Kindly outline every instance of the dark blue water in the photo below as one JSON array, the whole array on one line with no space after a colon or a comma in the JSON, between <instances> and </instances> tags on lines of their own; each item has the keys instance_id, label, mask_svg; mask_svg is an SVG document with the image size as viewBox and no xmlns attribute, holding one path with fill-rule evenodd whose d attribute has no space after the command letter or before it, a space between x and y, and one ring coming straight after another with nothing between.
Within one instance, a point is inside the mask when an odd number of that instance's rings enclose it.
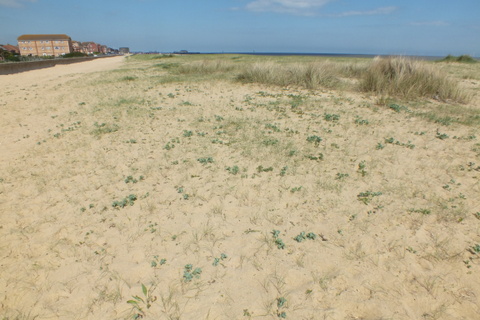
<instances>
[{"instance_id":1,"label":"dark blue water","mask_svg":"<svg viewBox=\"0 0 480 320\"><path fill-rule=\"evenodd\" d=\"M277 52L207 52L203 53L204 54L240 54L247 55L270 56L307 56L330 57L339 57L362 58L373 58L378 56L385 57L396 56L400 55L393 55L371 54L356 54L334 53L306 53L284 52L281 53ZM413 58L425 60L436 60L441 59L444 57L436 56L417 56L401 55Z\"/></svg>"}]
</instances>

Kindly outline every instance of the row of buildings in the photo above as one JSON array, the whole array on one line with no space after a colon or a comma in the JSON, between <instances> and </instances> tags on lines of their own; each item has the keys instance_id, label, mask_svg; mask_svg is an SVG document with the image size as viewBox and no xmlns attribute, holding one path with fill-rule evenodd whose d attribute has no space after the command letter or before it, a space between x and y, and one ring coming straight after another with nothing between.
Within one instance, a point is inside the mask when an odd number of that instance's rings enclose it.
<instances>
[{"instance_id":1,"label":"row of buildings","mask_svg":"<svg viewBox=\"0 0 480 320\"><path fill-rule=\"evenodd\" d=\"M71 53L76 52L87 54L116 54L121 53L125 54L130 52L128 48L113 49L108 46L89 41L90 42L85 42L73 41L68 35L62 34L27 34L19 36L17 39L18 43L18 53L22 56L60 56Z\"/></svg>"}]
</instances>

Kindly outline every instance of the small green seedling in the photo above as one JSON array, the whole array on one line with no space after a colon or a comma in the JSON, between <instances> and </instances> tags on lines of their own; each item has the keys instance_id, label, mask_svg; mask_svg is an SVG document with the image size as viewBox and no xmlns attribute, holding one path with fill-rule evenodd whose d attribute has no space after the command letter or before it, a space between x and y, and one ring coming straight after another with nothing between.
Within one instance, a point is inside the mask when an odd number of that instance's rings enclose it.
<instances>
[{"instance_id":1,"label":"small green seedling","mask_svg":"<svg viewBox=\"0 0 480 320\"><path fill-rule=\"evenodd\" d=\"M318 136L315 135L307 137L307 142L314 143L314 144L317 148L318 146L322 140L322 138Z\"/></svg>"},{"instance_id":2,"label":"small green seedling","mask_svg":"<svg viewBox=\"0 0 480 320\"><path fill-rule=\"evenodd\" d=\"M152 303L156 301L157 297L152 295L153 287L147 288L143 283L142 286L141 284L142 288L143 297L137 296L139 295L133 296L133 300L128 300L127 303L130 304L135 312L134 319L139 319L145 317L146 315L144 308L149 309L152 305Z\"/></svg>"},{"instance_id":3,"label":"small green seedling","mask_svg":"<svg viewBox=\"0 0 480 320\"><path fill-rule=\"evenodd\" d=\"M211 264L214 266L218 266L219 263L224 260L227 259L228 256L226 254L222 253L220 256L220 258L214 258L214 262Z\"/></svg>"},{"instance_id":4,"label":"small green seedling","mask_svg":"<svg viewBox=\"0 0 480 320\"><path fill-rule=\"evenodd\" d=\"M234 175L238 174L240 170L238 166L236 165L232 167L227 167L226 169L229 173Z\"/></svg>"},{"instance_id":5,"label":"small green seedling","mask_svg":"<svg viewBox=\"0 0 480 320\"><path fill-rule=\"evenodd\" d=\"M133 206L135 201L137 200L137 196L133 194L130 194L130 195L121 200L115 201L112 203L112 207L117 208L123 208L128 205Z\"/></svg>"},{"instance_id":6,"label":"small green seedling","mask_svg":"<svg viewBox=\"0 0 480 320\"><path fill-rule=\"evenodd\" d=\"M163 258L159 260L159 256L157 255L156 254L153 258L153 260L151 262L151 267L155 268L156 267L159 265L163 265L165 264L167 260Z\"/></svg>"},{"instance_id":7,"label":"small green seedling","mask_svg":"<svg viewBox=\"0 0 480 320\"><path fill-rule=\"evenodd\" d=\"M280 232L279 230L273 230L272 233L274 239L274 243L276 244L278 249L283 249L285 248L285 244L282 239L279 238Z\"/></svg>"},{"instance_id":8,"label":"small green seedling","mask_svg":"<svg viewBox=\"0 0 480 320\"><path fill-rule=\"evenodd\" d=\"M209 163L213 163L214 161L212 157L208 157L204 158L198 158L197 161L201 163L203 165L205 165Z\"/></svg>"},{"instance_id":9,"label":"small green seedling","mask_svg":"<svg viewBox=\"0 0 480 320\"><path fill-rule=\"evenodd\" d=\"M367 192L362 192L357 195L357 199L367 205L368 204L369 204L371 200L375 197L382 195L382 192L377 192L365 191Z\"/></svg>"}]
</instances>

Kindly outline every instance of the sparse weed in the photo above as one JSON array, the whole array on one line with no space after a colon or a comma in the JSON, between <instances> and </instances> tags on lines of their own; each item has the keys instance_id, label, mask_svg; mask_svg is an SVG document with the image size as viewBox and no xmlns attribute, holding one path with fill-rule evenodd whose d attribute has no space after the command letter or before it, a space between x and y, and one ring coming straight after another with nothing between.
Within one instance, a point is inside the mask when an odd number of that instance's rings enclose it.
<instances>
[{"instance_id":1,"label":"sparse weed","mask_svg":"<svg viewBox=\"0 0 480 320\"><path fill-rule=\"evenodd\" d=\"M384 141L385 143L390 144L401 146L411 149L414 149L415 147L415 145L411 143L411 141L406 142L408 143L403 143L397 140L396 140L392 137L388 138L385 138Z\"/></svg>"},{"instance_id":2,"label":"sparse weed","mask_svg":"<svg viewBox=\"0 0 480 320\"><path fill-rule=\"evenodd\" d=\"M115 208L123 208L127 206L128 205L133 206L135 201L137 200L137 196L133 194L130 194L130 195L121 200L115 201L112 203L112 207Z\"/></svg>"},{"instance_id":3,"label":"sparse weed","mask_svg":"<svg viewBox=\"0 0 480 320\"><path fill-rule=\"evenodd\" d=\"M367 192L362 192L357 195L357 199L366 205L370 203L374 197L376 197L382 195L382 192L377 192L365 191Z\"/></svg>"},{"instance_id":4,"label":"sparse weed","mask_svg":"<svg viewBox=\"0 0 480 320\"><path fill-rule=\"evenodd\" d=\"M279 238L280 232L279 230L273 230L272 233L274 239L274 243L276 244L278 249L283 249L285 248L285 244L281 238Z\"/></svg>"},{"instance_id":5,"label":"sparse weed","mask_svg":"<svg viewBox=\"0 0 480 320\"><path fill-rule=\"evenodd\" d=\"M167 260L163 258L161 259L160 260L158 255L156 255L153 258L152 262L151 260L151 267L154 268L160 265L164 265L165 264Z\"/></svg>"},{"instance_id":6,"label":"sparse weed","mask_svg":"<svg viewBox=\"0 0 480 320\"><path fill-rule=\"evenodd\" d=\"M315 135L307 137L307 142L314 143L315 146L317 147L320 143L322 140L322 138L318 136Z\"/></svg>"},{"instance_id":7,"label":"sparse weed","mask_svg":"<svg viewBox=\"0 0 480 320\"><path fill-rule=\"evenodd\" d=\"M340 115L336 114L331 114L325 113L324 116L324 120L326 121L335 122L339 121L340 117Z\"/></svg>"},{"instance_id":8,"label":"sparse weed","mask_svg":"<svg viewBox=\"0 0 480 320\"><path fill-rule=\"evenodd\" d=\"M365 177L367 174L366 169L365 171L366 167L366 161L361 161L358 165L357 173L358 173L363 177Z\"/></svg>"},{"instance_id":9,"label":"sparse weed","mask_svg":"<svg viewBox=\"0 0 480 320\"><path fill-rule=\"evenodd\" d=\"M193 269L193 265L191 264L186 264L184 268L184 272L183 276L184 282L190 282L195 278L199 279L202 272L202 270L201 268L197 268Z\"/></svg>"},{"instance_id":10,"label":"sparse weed","mask_svg":"<svg viewBox=\"0 0 480 320\"><path fill-rule=\"evenodd\" d=\"M234 175L238 174L240 170L238 166L236 165L232 166L234 167L227 167L226 169L229 173Z\"/></svg>"},{"instance_id":11,"label":"sparse weed","mask_svg":"<svg viewBox=\"0 0 480 320\"><path fill-rule=\"evenodd\" d=\"M132 183L134 184L138 182L139 181L140 181L144 180L144 176L140 176L138 177L140 178L136 179L132 176L127 176L124 181L124 182L128 184L128 183Z\"/></svg>"},{"instance_id":12,"label":"sparse weed","mask_svg":"<svg viewBox=\"0 0 480 320\"><path fill-rule=\"evenodd\" d=\"M145 309L150 309L152 303L156 301L157 297L152 295L153 290L154 292L155 287L151 286L148 290L144 284L141 284L142 288L143 298L137 295L133 296L133 300L128 300L127 303L131 305L134 312L133 319L138 319L146 317L146 313Z\"/></svg>"},{"instance_id":13,"label":"sparse weed","mask_svg":"<svg viewBox=\"0 0 480 320\"><path fill-rule=\"evenodd\" d=\"M257 171L258 173L265 172L269 172L273 171L273 167L268 167L266 168L261 165L257 167Z\"/></svg>"},{"instance_id":14,"label":"sparse weed","mask_svg":"<svg viewBox=\"0 0 480 320\"><path fill-rule=\"evenodd\" d=\"M206 157L202 158L198 158L197 161L201 163L203 165L210 164L208 163L213 163L214 161L212 157Z\"/></svg>"},{"instance_id":15,"label":"sparse weed","mask_svg":"<svg viewBox=\"0 0 480 320\"><path fill-rule=\"evenodd\" d=\"M429 215L431 212L431 210L423 208L421 209L417 209L411 208L413 209L409 209L408 212L413 213L420 213L424 215Z\"/></svg>"}]
</instances>

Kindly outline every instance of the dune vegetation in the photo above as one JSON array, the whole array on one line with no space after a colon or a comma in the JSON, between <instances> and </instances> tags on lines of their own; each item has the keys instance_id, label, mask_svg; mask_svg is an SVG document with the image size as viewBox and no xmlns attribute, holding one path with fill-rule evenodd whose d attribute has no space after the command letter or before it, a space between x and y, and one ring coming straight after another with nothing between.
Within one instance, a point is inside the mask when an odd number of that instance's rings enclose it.
<instances>
[{"instance_id":1,"label":"dune vegetation","mask_svg":"<svg viewBox=\"0 0 480 320\"><path fill-rule=\"evenodd\" d=\"M86 66L101 67L102 60L52 68L14 75L0 77L4 92L1 99L0 142L4 151L0 157L0 206L1 218L0 319L386 319L480 319L480 91L480 64L440 63L408 59L404 57L374 58L275 57L240 55L138 55L125 58L109 70L93 71Z\"/></svg>"}]
</instances>

